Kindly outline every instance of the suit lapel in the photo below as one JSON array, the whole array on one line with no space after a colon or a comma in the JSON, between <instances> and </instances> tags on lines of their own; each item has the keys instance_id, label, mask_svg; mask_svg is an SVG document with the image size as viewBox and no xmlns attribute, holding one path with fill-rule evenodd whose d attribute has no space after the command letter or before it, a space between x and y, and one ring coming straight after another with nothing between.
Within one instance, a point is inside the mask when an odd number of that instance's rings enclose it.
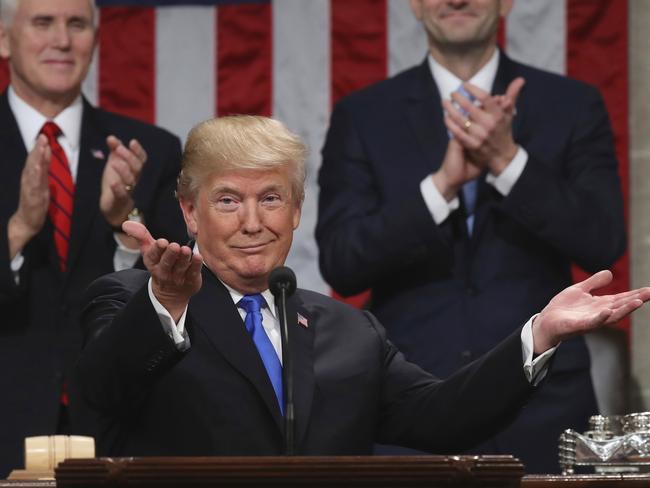
<instances>
[{"instance_id":1,"label":"suit lapel","mask_svg":"<svg viewBox=\"0 0 650 488\"><path fill-rule=\"evenodd\" d=\"M405 96L406 108L411 129L415 135L430 170L435 171L440 165L445 154L448 142L448 136L444 122L440 96L430 71L427 59L417 69L411 82L411 86Z\"/></svg>"},{"instance_id":2,"label":"suit lapel","mask_svg":"<svg viewBox=\"0 0 650 488\"><path fill-rule=\"evenodd\" d=\"M500 56L499 65L493 86L492 94L501 94L505 93L509 85L519 74L517 64L510 59L501 51ZM522 100L525 95L526 87L524 85L517 102L516 109L517 113L513 121L513 135L515 140L518 140L522 129L525 115L524 106Z\"/></svg>"},{"instance_id":3,"label":"suit lapel","mask_svg":"<svg viewBox=\"0 0 650 488\"><path fill-rule=\"evenodd\" d=\"M5 91L0 99L0 132L2 136L0 139L0 149L2 156L3 179L5 180L3 184L4 191L1 198L6 202L2 209L10 209L9 215L14 213L17 208L19 200L21 176L27 154L17 123L8 103L7 92Z\"/></svg>"},{"instance_id":4,"label":"suit lapel","mask_svg":"<svg viewBox=\"0 0 650 488\"><path fill-rule=\"evenodd\" d=\"M203 272L203 285L201 289L190 301L189 312L193 324L197 326L203 331L214 348L238 371L255 387L279 428L283 432L283 420L272 385L254 342L246 330L241 317L228 291L222 283L204 265Z\"/></svg>"},{"instance_id":5,"label":"suit lapel","mask_svg":"<svg viewBox=\"0 0 650 488\"><path fill-rule=\"evenodd\" d=\"M68 269L74 269L75 261L79 256L86 241L86 237L99 213L99 201L101 189L101 180L106 160L97 156L99 149L103 157L108 156L105 140L106 136L95 119L95 110L84 99L84 105L82 119L78 167L75 189L75 194Z\"/></svg>"},{"instance_id":6,"label":"suit lapel","mask_svg":"<svg viewBox=\"0 0 650 488\"><path fill-rule=\"evenodd\" d=\"M297 452L306 432L309 422L314 391L314 380L313 325L309 323L310 317L304 306L299 291L289 299L287 305L287 315L290 343L290 349L293 363L294 379L295 432L295 443ZM299 314L302 317L299 324L298 318Z\"/></svg>"}]
</instances>

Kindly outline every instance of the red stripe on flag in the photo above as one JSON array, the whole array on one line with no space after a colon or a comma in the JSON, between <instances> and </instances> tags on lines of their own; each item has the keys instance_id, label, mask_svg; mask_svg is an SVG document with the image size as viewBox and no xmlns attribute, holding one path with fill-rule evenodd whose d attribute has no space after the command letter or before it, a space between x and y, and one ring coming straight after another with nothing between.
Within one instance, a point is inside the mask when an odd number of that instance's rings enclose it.
<instances>
[{"instance_id":1,"label":"red stripe on flag","mask_svg":"<svg viewBox=\"0 0 650 488\"><path fill-rule=\"evenodd\" d=\"M156 91L155 86L155 61L156 57L155 44L155 8L113 7L102 8L99 32L99 102L101 107L113 111L151 123L155 122Z\"/></svg>"},{"instance_id":2,"label":"red stripe on flag","mask_svg":"<svg viewBox=\"0 0 650 488\"><path fill-rule=\"evenodd\" d=\"M239 114L255 114L269 116L272 111L272 12L270 3L259 4L225 5L217 9L217 104L216 111L218 115Z\"/></svg>"},{"instance_id":3,"label":"red stripe on flag","mask_svg":"<svg viewBox=\"0 0 650 488\"><path fill-rule=\"evenodd\" d=\"M332 104L349 93L386 78L388 71L387 7L386 0L357 0L353 2L346 0L331 0L331 100ZM367 304L370 298L370 292L366 291L358 295L344 298L332 291L333 296L357 307L362 307Z\"/></svg>"},{"instance_id":4,"label":"red stripe on flag","mask_svg":"<svg viewBox=\"0 0 650 488\"><path fill-rule=\"evenodd\" d=\"M333 105L340 98L355 90L362 88L372 83L386 78L388 58L387 51L388 47L387 32L387 9L386 0L357 0L353 2L346 0L331 0L331 66L332 76L331 99Z\"/></svg>"},{"instance_id":5,"label":"red stripe on flag","mask_svg":"<svg viewBox=\"0 0 650 488\"><path fill-rule=\"evenodd\" d=\"M9 84L10 79L9 72L8 64L6 60L0 58L0 92L4 91Z\"/></svg>"},{"instance_id":6,"label":"red stripe on flag","mask_svg":"<svg viewBox=\"0 0 650 488\"><path fill-rule=\"evenodd\" d=\"M629 140L628 119L628 63L627 52L628 12L626 0L568 0L567 7L568 44L567 49L567 72L569 76L583 80L598 87L603 95L612 123L625 204L625 218L628 223L629 178L628 163L628 144ZM629 286L629 257L627 253L612 267L616 279L605 291L609 293L627 290ZM586 275L577 269L573 276L577 279L581 279ZM629 327L629 319L620 325Z\"/></svg>"}]
</instances>

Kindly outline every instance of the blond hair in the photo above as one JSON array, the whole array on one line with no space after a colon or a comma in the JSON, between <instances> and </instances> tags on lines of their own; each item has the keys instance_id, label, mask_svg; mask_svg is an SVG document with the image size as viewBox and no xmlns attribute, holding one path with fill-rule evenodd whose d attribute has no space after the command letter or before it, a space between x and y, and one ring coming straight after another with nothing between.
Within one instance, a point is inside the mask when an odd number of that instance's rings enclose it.
<instances>
[{"instance_id":1,"label":"blond hair","mask_svg":"<svg viewBox=\"0 0 650 488\"><path fill-rule=\"evenodd\" d=\"M177 185L177 196L184 199L195 200L202 182L212 174L241 169L266 170L287 169L291 183L292 197L297 204L303 203L304 193L306 147L298 136L289 131L281 122L267 117L248 115L234 115L207 120L195 126L189 133L183 154L182 166Z\"/></svg>"}]
</instances>

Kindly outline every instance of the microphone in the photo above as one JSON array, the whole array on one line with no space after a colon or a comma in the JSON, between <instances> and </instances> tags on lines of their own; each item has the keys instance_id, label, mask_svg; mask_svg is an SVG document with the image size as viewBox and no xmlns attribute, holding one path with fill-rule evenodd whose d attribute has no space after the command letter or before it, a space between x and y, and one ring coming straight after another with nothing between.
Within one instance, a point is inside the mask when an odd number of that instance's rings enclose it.
<instances>
[{"instance_id":1,"label":"microphone","mask_svg":"<svg viewBox=\"0 0 650 488\"><path fill-rule=\"evenodd\" d=\"M293 383L294 378L292 360L289 345L289 332L286 311L286 300L295 292L297 285L295 273L289 268L285 266L281 266L272 270L269 277L269 288L275 299L277 314L280 324L283 365L282 370L285 411L285 455L294 455L294 416Z\"/></svg>"},{"instance_id":2,"label":"microphone","mask_svg":"<svg viewBox=\"0 0 650 488\"><path fill-rule=\"evenodd\" d=\"M276 298L281 295L283 288L286 292L286 297L291 296L295 291L297 286L297 282L295 274L289 267L281 266L272 270L269 277L269 288L274 297Z\"/></svg>"}]
</instances>

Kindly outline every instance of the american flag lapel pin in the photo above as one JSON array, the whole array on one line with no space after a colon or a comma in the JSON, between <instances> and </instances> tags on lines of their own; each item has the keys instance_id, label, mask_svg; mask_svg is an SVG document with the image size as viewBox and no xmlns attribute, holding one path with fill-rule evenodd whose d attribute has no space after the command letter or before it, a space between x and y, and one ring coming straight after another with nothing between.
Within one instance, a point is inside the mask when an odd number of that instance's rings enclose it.
<instances>
[{"instance_id":1,"label":"american flag lapel pin","mask_svg":"<svg viewBox=\"0 0 650 488\"><path fill-rule=\"evenodd\" d=\"M297 313L297 318L298 324L305 328L307 328L309 327L307 318L306 318L302 315L299 313Z\"/></svg>"},{"instance_id":2,"label":"american flag lapel pin","mask_svg":"<svg viewBox=\"0 0 650 488\"><path fill-rule=\"evenodd\" d=\"M91 153L94 158L97 159L101 159L101 160L105 159L105 157L104 152L100 149L91 149Z\"/></svg>"}]
</instances>

